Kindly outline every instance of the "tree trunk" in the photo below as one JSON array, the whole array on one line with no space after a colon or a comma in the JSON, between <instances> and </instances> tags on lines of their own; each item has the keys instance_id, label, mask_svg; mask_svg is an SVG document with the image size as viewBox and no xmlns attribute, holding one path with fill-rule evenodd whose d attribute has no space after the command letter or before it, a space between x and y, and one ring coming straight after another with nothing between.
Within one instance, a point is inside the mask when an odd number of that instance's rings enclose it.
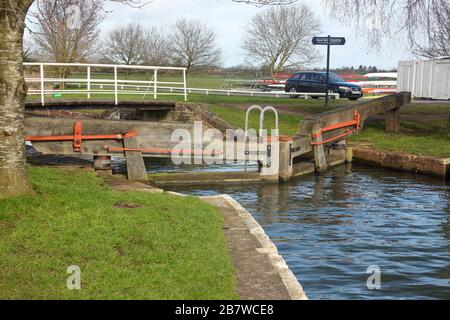
<instances>
[{"instance_id":1,"label":"tree trunk","mask_svg":"<svg viewBox=\"0 0 450 320\"><path fill-rule=\"evenodd\" d=\"M23 72L23 58L22 54L23 50L23 39L25 15L32 1L25 0L23 1L0 1L0 198L4 198L28 193L32 191L31 185L27 176L25 148L24 133L24 106L27 89L24 79ZM9 6L16 6L12 8Z\"/></svg>"}]
</instances>

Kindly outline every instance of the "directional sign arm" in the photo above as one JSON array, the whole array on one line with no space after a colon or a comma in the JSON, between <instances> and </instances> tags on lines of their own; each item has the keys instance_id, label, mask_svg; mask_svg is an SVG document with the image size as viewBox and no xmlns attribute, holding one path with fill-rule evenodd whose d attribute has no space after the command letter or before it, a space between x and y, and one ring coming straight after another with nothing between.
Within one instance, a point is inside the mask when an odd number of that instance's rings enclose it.
<instances>
[{"instance_id":1,"label":"directional sign arm","mask_svg":"<svg viewBox=\"0 0 450 320\"><path fill-rule=\"evenodd\" d=\"M312 39L312 43L315 45L345 45L346 41L347 40L343 37L329 37L331 38L325 37L315 37Z\"/></svg>"}]
</instances>

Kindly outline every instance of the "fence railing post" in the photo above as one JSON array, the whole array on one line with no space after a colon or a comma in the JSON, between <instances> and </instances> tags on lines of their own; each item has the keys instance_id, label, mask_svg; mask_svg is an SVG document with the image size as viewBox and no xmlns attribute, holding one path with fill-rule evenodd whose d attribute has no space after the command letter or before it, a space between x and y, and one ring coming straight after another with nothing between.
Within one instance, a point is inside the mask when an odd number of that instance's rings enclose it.
<instances>
[{"instance_id":1,"label":"fence railing post","mask_svg":"<svg viewBox=\"0 0 450 320\"><path fill-rule=\"evenodd\" d=\"M186 73L186 69L183 69L183 75L184 91L184 98L186 102L187 100L187 86Z\"/></svg>"},{"instance_id":2,"label":"fence railing post","mask_svg":"<svg viewBox=\"0 0 450 320\"><path fill-rule=\"evenodd\" d=\"M157 91L158 75L158 69L155 69L154 72L154 99L157 99Z\"/></svg>"},{"instance_id":3,"label":"fence railing post","mask_svg":"<svg viewBox=\"0 0 450 320\"><path fill-rule=\"evenodd\" d=\"M118 105L118 79L117 66L114 66L114 86L115 90L114 88L115 96L115 105Z\"/></svg>"},{"instance_id":4,"label":"fence railing post","mask_svg":"<svg viewBox=\"0 0 450 320\"><path fill-rule=\"evenodd\" d=\"M91 68L89 65L87 68L87 88L88 92L87 97L89 100L91 97Z\"/></svg>"},{"instance_id":5,"label":"fence railing post","mask_svg":"<svg viewBox=\"0 0 450 320\"><path fill-rule=\"evenodd\" d=\"M44 69L44 64L40 64L40 75L41 93L41 103L43 107L45 104L45 86Z\"/></svg>"}]
</instances>

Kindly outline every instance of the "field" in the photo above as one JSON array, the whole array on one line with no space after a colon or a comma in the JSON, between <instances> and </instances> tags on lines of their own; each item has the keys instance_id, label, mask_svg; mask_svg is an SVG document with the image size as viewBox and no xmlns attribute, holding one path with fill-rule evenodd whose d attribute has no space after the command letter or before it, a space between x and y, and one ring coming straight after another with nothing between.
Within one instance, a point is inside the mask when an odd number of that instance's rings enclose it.
<instances>
[{"instance_id":1,"label":"field","mask_svg":"<svg viewBox=\"0 0 450 320\"><path fill-rule=\"evenodd\" d=\"M139 192L120 193L103 186L101 180L91 172L31 167L29 173L35 192L35 196L27 196L0 201L0 299L205 299L236 299L234 270L231 264L222 229L222 218L215 208L192 197L185 198L162 194L151 194ZM75 264L81 268L81 291L69 291L66 286L67 268Z\"/></svg>"},{"instance_id":2,"label":"field","mask_svg":"<svg viewBox=\"0 0 450 320\"><path fill-rule=\"evenodd\" d=\"M384 122L379 117L367 122L365 127L362 133L351 137L350 141L360 143L368 144L377 149L392 151L400 151L420 155L428 155L442 157L450 157L450 135L446 134L448 116L450 113L450 103L448 104L431 105L423 104L413 104L402 109L401 118L401 129L399 133L386 133L384 130Z\"/></svg>"}]
</instances>

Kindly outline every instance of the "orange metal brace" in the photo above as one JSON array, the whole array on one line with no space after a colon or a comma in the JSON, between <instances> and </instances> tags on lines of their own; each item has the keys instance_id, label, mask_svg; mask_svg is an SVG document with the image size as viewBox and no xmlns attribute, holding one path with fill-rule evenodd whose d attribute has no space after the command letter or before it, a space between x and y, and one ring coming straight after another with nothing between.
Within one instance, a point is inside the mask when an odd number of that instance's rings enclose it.
<instances>
[{"instance_id":1,"label":"orange metal brace","mask_svg":"<svg viewBox=\"0 0 450 320\"><path fill-rule=\"evenodd\" d=\"M74 135L49 136L26 136L25 139L26 141L35 142L42 142L65 141L73 141L73 147L75 152L80 152L83 139L84 140L121 140L138 136L138 132L134 130L128 132L124 134L97 135L82 135L82 128L83 130L82 122L76 122L74 125Z\"/></svg>"},{"instance_id":2,"label":"orange metal brace","mask_svg":"<svg viewBox=\"0 0 450 320\"><path fill-rule=\"evenodd\" d=\"M83 138L82 135L82 131L83 125L82 127L82 122L76 122L74 125L73 147L73 148L75 152L81 152L81 146Z\"/></svg>"},{"instance_id":3,"label":"orange metal brace","mask_svg":"<svg viewBox=\"0 0 450 320\"><path fill-rule=\"evenodd\" d=\"M354 120L339 123L322 128L320 132L312 133L312 138L315 139L319 138L323 133L345 128L353 126L354 128L350 130L350 129L339 135L320 142L311 142L311 145L321 145L332 142L339 139L346 137L354 133L361 128L361 115L355 110L354 116Z\"/></svg>"}]
</instances>

